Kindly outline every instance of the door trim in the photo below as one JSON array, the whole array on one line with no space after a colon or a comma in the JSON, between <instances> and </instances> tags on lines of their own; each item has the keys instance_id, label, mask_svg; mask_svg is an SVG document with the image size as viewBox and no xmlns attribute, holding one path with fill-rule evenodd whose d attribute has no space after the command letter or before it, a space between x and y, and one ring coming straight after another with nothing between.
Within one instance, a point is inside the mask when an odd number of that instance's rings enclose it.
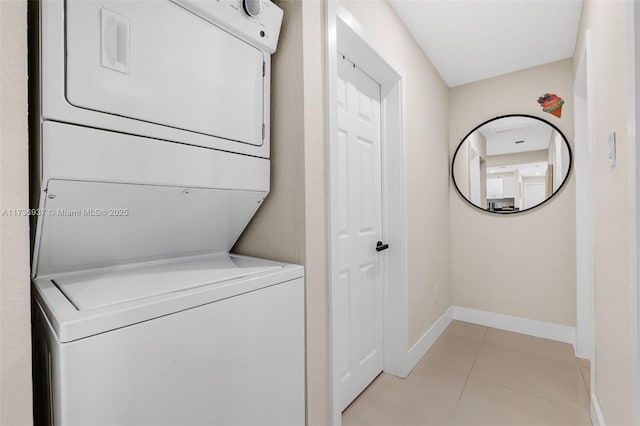
<instances>
[{"instance_id":1,"label":"door trim","mask_svg":"<svg viewBox=\"0 0 640 426\"><path fill-rule=\"evenodd\" d=\"M581 358L590 359L592 375L591 385L592 393L595 388L594 375L595 370L594 337L594 254L594 194L592 170L593 156L593 84L591 38L591 30L586 30L585 36L576 71L573 90L574 95L576 132L574 146L575 155L576 201L576 258L577 262L576 301L577 314L576 321L576 341L575 346L576 356Z\"/></svg>"},{"instance_id":2,"label":"door trim","mask_svg":"<svg viewBox=\"0 0 640 426\"><path fill-rule=\"evenodd\" d=\"M628 104L629 112L628 117L629 123L628 127L629 173L628 179L629 191L629 217L631 242L630 251L631 325L632 334L631 338L632 380L632 401L638 401L640 397L640 192L640 151L637 147L640 133L640 8L636 2L627 2L628 48L629 82L630 86ZM632 404L632 421L634 425L640 425L640 404Z\"/></svg>"},{"instance_id":3,"label":"door trim","mask_svg":"<svg viewBox=\"0 0 640 426\"><path fill-rule=\"evenodd\" d=\"M594 202L593 169L594 133L593 126L594 109L593 98L594 89L593 74L592 32L588 29L585 33L582 49L579 53L578 64L574 79L575 127L576 132L574 144L576 160L576 302L576 339L575 348L576 356L590 359L590 396L591 402L590 411L591 419L594 425L600 424L599 419L601 415L597 398L597 386L596 375L597 363L595 349L595 305Z\"/></svg>"},{"instance_id":4,"label":"door trim","mask_svg":"<svg viewBox=\"0 0 640 426\"><path fill-rule=\"evenodd\" d=\"M337 140L337 116L336 101L337 79L337 55L338 49L381 86L382 227L385 241L391 246L382 260L383 322L383 371L401 377L407 377L409 344L408 327L408 282L406 212L406 186L405 75L403 70L395 64L372 41L358 21L336 0L328 0L326 6L327 50L326 54L327 116L327 155L329 238L328 244L329 292L330 301L329 326L330 358L329 364L330 402L330 412L332 424L338 426L342 423L338 393L339 378L334 368L334 361L337 357L336 336L335 329L341 325L337 323L338 292L336 287L338 280L336 268L338 252L337 242L333 237L333 231L338 225L337 209L333 208L337 204L338 153L335 147Z\"/></svg>"}]
</instances>

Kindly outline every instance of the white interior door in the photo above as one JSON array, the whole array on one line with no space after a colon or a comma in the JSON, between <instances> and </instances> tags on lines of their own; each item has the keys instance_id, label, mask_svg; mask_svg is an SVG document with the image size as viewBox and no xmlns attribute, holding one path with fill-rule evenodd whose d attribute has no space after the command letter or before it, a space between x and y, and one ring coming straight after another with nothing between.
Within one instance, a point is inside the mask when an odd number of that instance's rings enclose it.
<instances>
[{"instance_id":1,"label":"white interior door","mask_svg":"<svg viewBox=\"0 0 640 426\"><path fill-rule=\"evenodd\" d=\"M385 251L377 252L376 243L382 240L381 162L380 86L339 53L338 57L337 102L338 134L338 201L339 223L331 237L337 240L338 251L339 291L338 323L334 326L338 336L339 355L335 365L340 395L341 410L347 407L383 369L382 290L382 259Z\"/></svg>"}]
</instances>

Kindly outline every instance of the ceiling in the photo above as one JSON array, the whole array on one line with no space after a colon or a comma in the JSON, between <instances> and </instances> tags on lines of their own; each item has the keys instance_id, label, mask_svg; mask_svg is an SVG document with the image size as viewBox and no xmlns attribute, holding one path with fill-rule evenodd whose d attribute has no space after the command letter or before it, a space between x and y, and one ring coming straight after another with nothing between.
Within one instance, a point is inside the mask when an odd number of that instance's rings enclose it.
<instances>
[{"instance_id":1,"label":"ceiling","mask_svg":"<svg viewBox=\"0 0 640 426\"><path fill-rule=\"evenodd\" d=\"M445 81L448 86L452 87L571 57L574 53L583 0L389 0L392 6Z\"/></svg>"},{"instance_id":2,"label":"ceiling","mask_svg":"<svg viewBox=\"0 0 640 426\"><path fill-rule=\"evenodd\" d=\"M488 168L489 178L491 178L491 175L495 173L509 173L518 170L520 175L524 177L535 176L546 176L547 168L548 164L545 162L537 162L533 163L529 163L512 165L490 167Z\"/></svg>"},{"instance_id":3,"label":"ceiling","mask_svg":"<svg viewBox=\"0 0 640 426\"><path fill-rule=\"evenodd\" d=\"M552 127L547 125L542 121L526 117L507 117L484 124L479 130L486 139L486 156L518 153L523 152L536 151L548 149L552 131Z\"/></svg>"}]
</instances>

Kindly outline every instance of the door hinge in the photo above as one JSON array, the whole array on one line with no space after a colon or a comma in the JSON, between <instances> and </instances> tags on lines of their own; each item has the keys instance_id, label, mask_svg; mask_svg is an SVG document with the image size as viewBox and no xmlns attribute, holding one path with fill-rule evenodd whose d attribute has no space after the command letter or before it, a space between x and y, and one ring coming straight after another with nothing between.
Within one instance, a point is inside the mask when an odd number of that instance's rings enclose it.
<instances>
[{"instance_id":1,"label":"door hinge","mask_svg":"<svg viewBox=\"0 0 640 426\"><path fill-rule=\"evenodd\" d=\"M266 63L267 62L263 61L262 72L263 77L265 76L266 72Z\"/></svg>"},{"instance_id":2,"label":"door hinge","mask_svg":"<svg viewBox=\"0 0 640 426\"><path fill-rule=\"evenodd\" d=\"M262 140L266 139L265 138L265 136L266 130L264 122L262 125Z\"/></svg>"}]
</instances>

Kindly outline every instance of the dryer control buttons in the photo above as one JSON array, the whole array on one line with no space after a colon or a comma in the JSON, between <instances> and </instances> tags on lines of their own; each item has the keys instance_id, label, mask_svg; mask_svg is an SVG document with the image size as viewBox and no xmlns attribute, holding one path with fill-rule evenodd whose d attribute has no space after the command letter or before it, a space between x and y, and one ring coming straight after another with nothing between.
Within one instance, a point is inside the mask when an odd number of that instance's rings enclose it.
<instances>
[{"instance_id":1,"label":"dryer control buttons","mask_svg":"<svg viewBox=\"0 0 640 426\"><path fill-rule=\"evenodd\" d=\"M262 9L262 5L261 0L243 0L243 2L242 2L245 13L251 17L256 17L260 15Z\"/></svg>"}]
</instances>

